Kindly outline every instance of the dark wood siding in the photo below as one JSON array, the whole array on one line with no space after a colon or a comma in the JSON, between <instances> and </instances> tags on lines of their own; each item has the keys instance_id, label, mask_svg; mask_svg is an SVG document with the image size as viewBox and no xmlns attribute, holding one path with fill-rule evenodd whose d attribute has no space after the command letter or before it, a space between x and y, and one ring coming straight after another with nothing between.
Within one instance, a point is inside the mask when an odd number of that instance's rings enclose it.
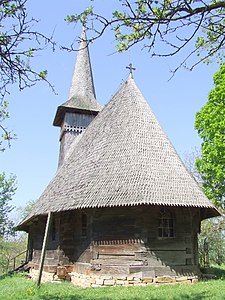
<instances>
[{"instance_id":1,"label":"dark wood siding","mask_svg":"<svg viewBox=\"0 0 225 300\"><path fill-rule=\"evenodd\" d=\"M72 143L76 138L79 135L83 132L95 117L96 116L91 114L77 113L69 113L67 112L61 126L60 141L59 163L59 167L62 164L65 158L66 154L70 147Z\"/></svg>"},{"instance_id":2,"label":"dark wood siding","mask_svg":"<svg viewBox=\"0 0 225 300\"><path fill-rule=\"evenodd\" d=\"M143 276L181 275L194 274L198 268L197 241L197 235L199 228L200 218L198 209L190 208L167 207L174 214L175 222L175 237L162 238L158 236L158 227L161 206L140 206L138 207L129 207L107 208L71 211L54 214L55 230L53 235L54 239L50 237L49 245L47 249L45 265L73 265L76 270L82 272L88 268L90 272L102 274L129 274L142 272ZM33 224L30 231L30 235L33 240L33 262L38 263L40 255L44 229L46 220L42 217L39 221ZM86 225L84 236L84 214Z\"/></svg>"}]
</instances>

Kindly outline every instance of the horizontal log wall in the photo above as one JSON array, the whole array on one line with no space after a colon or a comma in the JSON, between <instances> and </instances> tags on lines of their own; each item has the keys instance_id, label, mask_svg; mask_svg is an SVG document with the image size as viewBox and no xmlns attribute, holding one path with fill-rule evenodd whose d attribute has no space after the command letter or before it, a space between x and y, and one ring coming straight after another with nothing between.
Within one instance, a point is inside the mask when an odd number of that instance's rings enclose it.
<instances>
[{"instance_id":1,"label":"horizontal log wall","mask_svg":"<svg viewBox=\"0 0 225 300\"><path fill-rule=\"evenodd\" d=\"M171 238L158 238L159 207L155 206L149 207L136 207L108 209L101 209L95 214L93 224L93 236L92 251L93 255L92 264L92 269L95 269L100 273L114 274L119 272L121 274L129 274L141 272L144 277L155 276L185 274L196 274L198 271L197 246L197 241L196 237L199 229L199 217L198 210L185 208L168 208L174 213L175 219L175 237Z\"/></svg>"},{"instance_id":2,"label":"horizontal log wall","mask_svg":"<svg viewBox=\"0 0 225 300\"><path fill-rule=\"evenodd\" d=\"M105 274L123 275L136 274L144 278L166 275L168 276L183 275L189 276L198 273L197 240L197 234L200 222L198 209L178 208L169 208L173 211L175 218L175 237L171 238L158 238L159 210L160 208L156 206L141 206L139 207L129 207L113 208L66 212L54 214L55 232L50 233L50 239L46 253L45 266L72 266L74 272L98 276ZM32 264L37 265L39 261L46 218L42 218L31 226L30 235L33 241L33 255ZM85 213L87 217L87 234L83 237L82 213Z\"/></svg>"}]
</instances>

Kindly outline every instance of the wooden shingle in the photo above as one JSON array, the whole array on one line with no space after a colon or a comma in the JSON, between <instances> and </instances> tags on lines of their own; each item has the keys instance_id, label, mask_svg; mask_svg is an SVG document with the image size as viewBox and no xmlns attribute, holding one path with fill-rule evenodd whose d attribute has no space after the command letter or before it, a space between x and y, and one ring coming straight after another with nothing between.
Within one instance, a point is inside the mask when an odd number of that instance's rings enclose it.
<instances>
[{"instance_id":1,"label":"wooden shingle","mask_svg":"<svg viewBox=\"0 0 225 300\"><path fill-rule=\"evenodd\" d=\"M32 211L19 225L20 229L32 218L37 215L46 214L50 211L55 212L86 208L125 206L150 205L181 206L202 208L203 218L214 216L219 214L212 204L204 194L196 182L186 169L173 146L164 132L131 76L130 76L111 100L91 123L79 139L72 144L67 158L43 193Z\"/></svg>"}]
</instances>

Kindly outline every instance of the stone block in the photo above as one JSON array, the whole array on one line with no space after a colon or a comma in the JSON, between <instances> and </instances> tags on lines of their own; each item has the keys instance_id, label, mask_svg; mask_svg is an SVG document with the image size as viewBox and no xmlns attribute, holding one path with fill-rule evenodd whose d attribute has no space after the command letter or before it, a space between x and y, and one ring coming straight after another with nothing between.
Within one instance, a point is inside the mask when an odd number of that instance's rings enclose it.
<instances>
[{"instance_id":1,"label":"stone block","mask_svg":"<svg viewBox=\"0 0 225 300\"><path fill-rule=\"evenodd\" d=\"M198 279L198 276L196 275L192 275L194 276L189 276L186 278L191 280L194 279Z\"/></svg>"},{"instance_id":2,"label":"stone block","mask_svg":"<svg viewBox=\"0 0 225 300\"><path fill-rule=\"evenodd\" d=\"M57 266L45 266L44 269L46 272L52 273L56 273L57 271Z\"/></svg>"},{"instance_id":3,"label":"stone block","mask_svg":"<svg viewBox=\"0 0 225 300\"><path fill-rule=\"evenodd\" d=\"M115 285L115 280L111 279L108 279L104 280L104 285L107 286L111 286Z\"/></svg>"},{"instance_id":4,"label":"stone block","mask_svg":"<svg viewBox=\"0 0 225 300\"><path fill-rule=\"evenodd\" d=\"M154 283L171 283L176 282L176 281L175 277L167 276L160 276L162 277L157 277L153 279Z\"/></svg>"},{"instance_id":5,"label":"stone block","mask_svg":"<svg viewBox=\"0 0 225 300\"><path fill-rule=\"evenodd\" d=\"M42 280L41 278L42 282L48 282L53 281L54 277L53 279L54 274L52 273L42 272Z\"/></svg>"},{"instance_id":6,"label":"stone block","mask_svg":"<svg viewBox=\"0 0 225 300\"><path fill-rule=\"evenodd\" d=\"M117 279L116 282L117 285L125 285L129 283L125 280L123 280Z\"/></svg>"},{"instance_id":7,"label":"stone block","mask_svg":"<svg viewBox=\"0 0 225 300\"><path fill-rule=\"evenodd\" d=\"M71 281L71 277L68 273L65 278L66 281Z\"/></svg>"},{"instance_id":8,"label":"stone block","mask_svg":"<svg viewBox=\"0 0 225 300\"><path fill-rule=\"evenodd\" d=\"M143 272L137 272L132 274L130 275L132 275L134 279L132 280L138 280L143 278L142 273Z\"/></svg>"},{"instance_id":9,"label":"stone block","mask_svg":"<svg viewBox=\"0 0 225 300\"><path fill-rule=\"evenodd\" d=\"M180 282L180 283L185 284L191 284L193 282L191 280L188 280L184 281ZM178 282L177 281L177 283L178 283Z\"/></svg>"},{"instance_id":10,"label":"stone block","mask_svg":"<svg viewBox=\"0 0 225 300\"><path fill-rule=\"evenodd\" d=\"M29 273L31 278L31 279L35 281L36 280L38 279L38 272L39 274L38 270L32 269L31 268Z\"/></svg>"},{"instance_id":11,"label":"stone block","mask_svg":"<svg viewBox=\"0 0 225 300\"><path fill-rule=\"evenodd\" d=\"M58 266L57 268L57 272L56 273L59 278L65 278L67 274L67 271L65 267L63 266Z\"/></svg>"},{"instance_id":12,"label":"stone block","mask_svg":"<svg viewBox=\"0 0 225 300\"><path fill-rule=\"evenodd\" d=\"M99 278L106 280L111 280L114 278L110 275L101 275Z\"/></svg>"},{"instance_id":13,"label":"stone block","mask_svg":"<svg viewBox=\"0 0 225 300\"><path fill-rule=\"evenodd\" d=\"M99 285L103 285L104 283L104 279L100 278L96 278L95 280L95 284Z\"/></svg>"},{"instance_id":14,"label":"stone block","mask_svg":"<svg viewBox=\"0 0 225 300\"><path fill-rule=\"evenodd\" d=\"M53 275L53 281L56 282L61 282L65 279L63 279L59 277L57 276L59 275Z\"/></svg>"},{"instance_id":15,"label":"stone block","mask_svg":"<svg viewBox=\"0 0 225 300\"><path fill-rule=\"evenodd\" d=\"M153 281L151 282L146 282L146 285L149 286L153 285L154 284Z\"/></svg>"},{"instance_id":16,"label":"stone block","mask_svg":"<svg viewBox=\"0 0 225 300\"><path fill-rule=\"evenodd\" d=\"M92 277L90 279L90 284L95 284L96 282L96 278Z\"/></svg>"},{"instance_id":17,"label":"stone block","mask_svg":"<svg viewBox=\"0 0 225 300\"><path fill-rule=\"evenodd\" d=\"M39 270L39 265L37 264L33 264L33 269L38 270Z\"/></svg>"},{"instance_id":18,"label":"stone block","mask_svg":"<svg viewBox=\"0 0 225 300\"><path fill-rule=\"evenodd\" d=\"M91 287L95 288L104 287L101 285L95 284L91 284Z\"/></svg>"},{"instance_id":19,"label":"stone block","mask_svg":"<svg viewBox=\"0 0 225 300\"><path fill-rule=\"evenodd\" d=\"M152 283L153 282L153 278L151 277L145 277L143 280L143 282L148 283Z\"/></svg>"},{"instance_id":20,"label":"stone block","mask_svg":"<svg viewBox=\"0 0 225 300\"><path fill-rule=\"evenodd\" d=\"M128 275L127 278L128 282L129 281L134 279L134 275L132 274L133 275Z\"/></svg>"},{"instance_id":21,"label":"stone block","mask_svg":"<svg viewBox=\"0 0 225 300\"><path fill-rule=\"evenodd\" d=\"M186 276L182 276L180 277L176 277L176 282L182 282L188 280L188 277Z\"/></svg>"},{"instance_id":22,"label":"stone block","mask_svg":"<svg viewBox=\"0 0 225 300\"><path fill-rule=\"evenodd\" d=\"M69 266L65 266L67 273L72 272L73 272L73 265L67 265Z\"/></svg>"},{"instance_id":23,"label":"stone block","mask_svg":"<svg viewBox=\"0 0 225 300\"><path fill-rule=\"evenodd\" d=\"M132 279L135 281L139 281L143 278L140 277L136 277L136 276Z\"/></svg>"},{"instance_id":24,"label":"stone block","mask_svg":"<svg viewBox=\"0 0 225 300\"><path fill-rule=\"evenodd\" d=\"M132 280L128 281L130 286L131 283L133 285L138 284L143 282L140 280Z\"/></svg>"},{"instance_id":25,"label":"stone block","mask_svg":"<svg viewBox=\"0 0 225 300\"><path fill-rule=\"evenodd\" d=\"M127 278L127 276L125 275L119 275L118 277L117 275L117 280L126 280Z\"/></svg>"}]
</instances>

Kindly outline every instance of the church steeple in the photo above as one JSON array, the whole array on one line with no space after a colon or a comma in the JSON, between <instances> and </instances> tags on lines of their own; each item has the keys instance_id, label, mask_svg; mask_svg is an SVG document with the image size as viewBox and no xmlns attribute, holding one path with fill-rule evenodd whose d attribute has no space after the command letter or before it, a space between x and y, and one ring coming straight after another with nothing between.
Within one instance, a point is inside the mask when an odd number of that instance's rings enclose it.
<instances>
[{"instance_id":1,"label":"church steeple","mask_svg":"<svg viewBox=\"0 0 225 300\"><path fill-rule=\"evenodd\" d=\"M71 109L79 111L88 111L93 113L98 112L102 109L101 105L96 100L91 64L89 52L85 30L83 29L80 41L80 44L75 64L73 76L70 89L69 97L67 101L58 107L58 108L53 124L55 126L61 126L61 123L64 117L65 110Z\"/></svg>"},{"instance_id":2,"label":"church steeple","mask_svg":"<svg viewBox=\"0 0 225 300\"><path fill-rule=\"evenodd\" d=\"M74 104L82 106L84 108L88 108L90 107L94 109L98 108L98 104L95 98L95 90L94 85L91 65L89 51L87 41L86 33L84 29L83 29L81 37L79 50L77 56L72 81L70 89L69 99L74 99L75 103ZM81 101L78 104L78 98Z\"/></svg>"},{"instance_id":3,"label":"church steeple","mask_svg":"<svg viewBox=\"0 0 225 300\"><path fill-rule=\"evenodd\" d=\"M53 125L61 127L60 142L60 146L59 165L61 165L69 148L75 137L82 133L101 109L101 105L96 100L91 64L86 34L85 30L83 29L80 41L79 49L77 55L68 100L64 103L58 107L54 120Z\"/></svg>"}]
</instances>

